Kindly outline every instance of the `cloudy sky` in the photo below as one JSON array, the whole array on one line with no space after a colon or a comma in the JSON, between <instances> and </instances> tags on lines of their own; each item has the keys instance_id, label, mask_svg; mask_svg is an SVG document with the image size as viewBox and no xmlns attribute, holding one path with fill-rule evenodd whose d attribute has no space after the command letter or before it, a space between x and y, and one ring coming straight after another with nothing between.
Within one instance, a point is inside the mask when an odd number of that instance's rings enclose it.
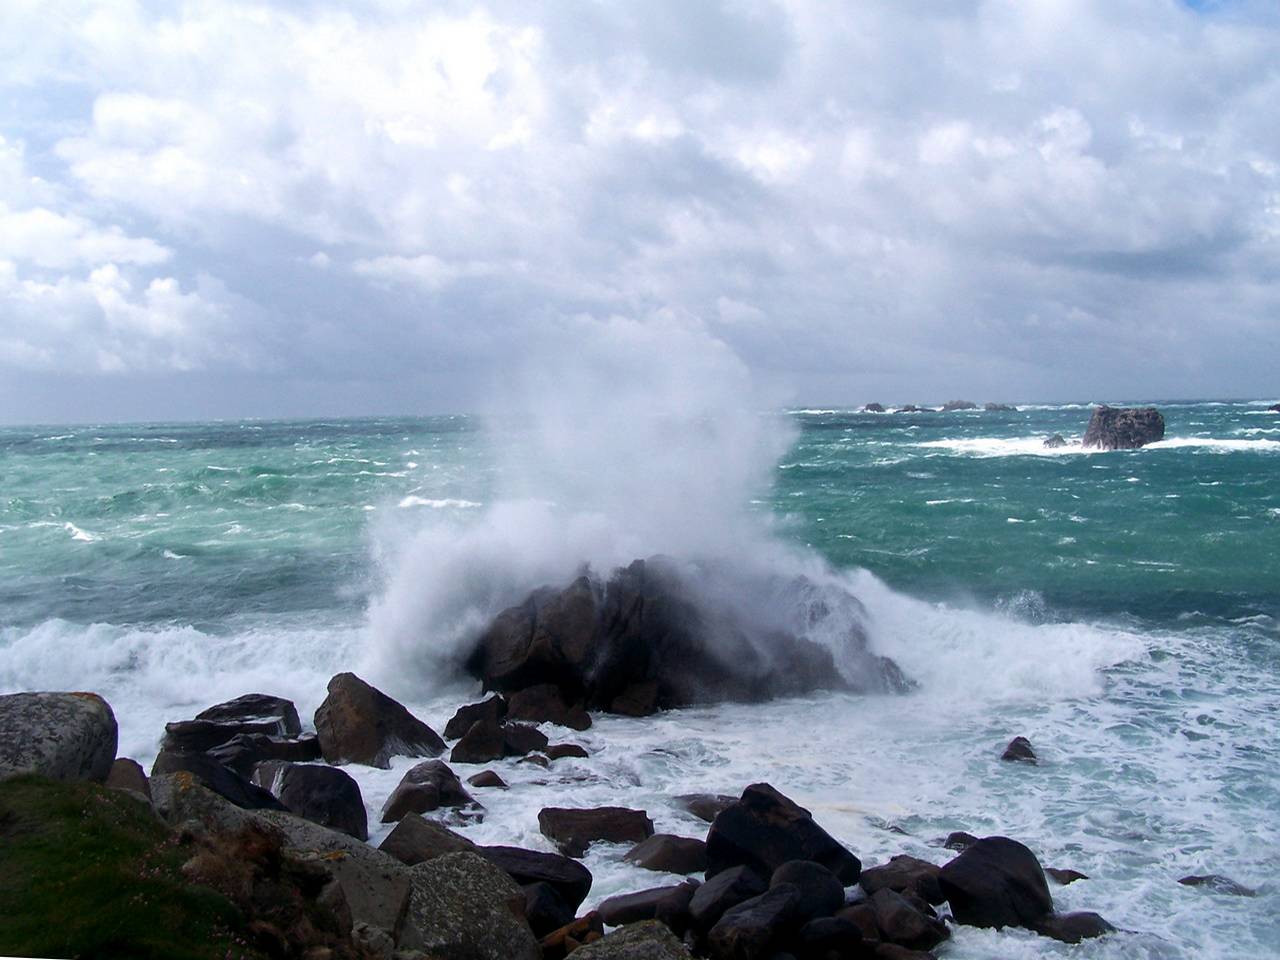
<instances>
[{"instance_id":1,"label":"cloudy sky","mask_svg":"<svg viewBox=\"0 0 1280 960\"><path fill-rule=\"evenodd\" d=\"M4 0L0 4L0 421L464 411L482 405L495 382L523 363L573 363L573 330L625 321L675 325L724 342L747 364L762 392L796 403L1270 396L1280 393L1280 11L1272 0L969 0L532 2L78 2Z\"/></svg>"}]
</instances>

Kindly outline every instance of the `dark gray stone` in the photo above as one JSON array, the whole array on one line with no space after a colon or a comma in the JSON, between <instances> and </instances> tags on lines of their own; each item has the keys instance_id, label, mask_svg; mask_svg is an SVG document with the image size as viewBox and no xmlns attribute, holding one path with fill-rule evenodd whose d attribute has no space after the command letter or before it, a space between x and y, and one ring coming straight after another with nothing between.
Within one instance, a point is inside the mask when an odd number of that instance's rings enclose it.
<instances>
[{"instance_id":1,"label":"dark gray stone","mask_svg":"<svg viewBox=\"0 0 1280 960\"><path fill-rule=\"evenodd\" d=\"M171 750L162 750L152 767L151 776L170 775L182 772L189 773L209 789L226 799L236 806L246 809L283 810L287 809L273 794L228 769L203 753Z\"/></svg>"},{"instance_id":2,"label":"dark gray stone","mask_svg":"<svg viewBox=\"0 0 1280 960\"><path fill-rule=\"evenodd\" d=\"M1110 932L1114 932L1116 928L1097 913L1089 912L1077 912L1064 914L1055 914L1041 920L1034 928L1037 933L1065 943L1074 944L1084 940L1096 938Z\"/></svg>"},{"instance_id":3,"label":"dark gray stone","mask_svg":"<svg viewBox=\"0 0 1280 960\"><path fill-rule=\"evenodd\" d=\"M343 771L333 767L315 764L300 764L273 761L259 765L252 781L270 792L290 811L317 824L345 833L362 841L368 839L367 816L361 792L356 781Z\"/></svg>"},{"instance_id":4,"label":"dark gray stone","mask_svg":"<svg viewBox=\"0 0 1280 960\"><path fill-rule=\"evenodd\" d=\"M435 821L428 820L415 813L406 813L380 845L379 849L409 867L448 853L477 851L476 844Z\"/></svg>"},{"instance_id":5,"label":"dark gray stone","mask_svg":"<svg viewBox=\"0 0 1280 960\"><path fill-rule=\"evenodd\" d=\"M572 955L577 960L691 960L690 953L665 925L657 921L649 920L630 924L610 933L598 941L578 948Z\"/></svg>"},{"instance_id":6,"label":"dark gray stone","mask_svg":"<svg viewBox=\"0 0 1280 960\"><path fill-rule=\"evenodd\" d=\"M257 765L269 761L280 761L304 763L322 759L318 737L308 735L295 738L286 738L262 734L238 734L229 740L205 751L213 758L242 776L251 777Z\"/></svg>"},{"instance_id":7,"label":"dark gray stone","mask_svg":"<svg viewBox=\"0 0 1280 960\"><path fill-rule=\"evenodd\" d=\"M557 854L506 846L487 846L478 848L480 854L509 874L516 883L522 886L538 882L546 882L554 886L563 898L576 910L588 894L592 884L592 875L588 869L573 859Z\"/></svg>"},{"instance_id":8,"label":"dark gray stone","mask_svg":"<svg viewBox=\"0 0 1280 960\"><path fill-rule=\"evenodd\" d=\"M941 904L944 899L938 881L940 866L906 855L892 857L888 863L863 870L859 882L869 897L881 889L889 889L899 893L911 892L931 904Z\"/></svg>"},{"instance_id":9,"label":"dark gray stone","mask_svg":"<svg viewBox=\"0 0 1280 960\"><path fill-rule=\"evenodd\" d=\"M1256 891L1222 875L1215 874L1207 875L1192 875L1181 878L1178 882L1183 885L1197 887L1206 887L1214 892L1238 896L1252 897L1256 895Z\"/></svg>"},{"instance_id":10,"label":"dark gray stone","mask_svg":"<svg viewBox=\"0 0 1280 960\"><path fill-rule=\"evenodd\" d=\"M921 909L900 894L886 888L878 891L872 896L870 901L881 940L916 950L928 950L947 939L950 934L946 927L922 901Z\"/></svg>"},{"instance_id":11,"label":"dark gray stone","mask_svg":"<svg viewBox=\"0 0 1280 960\"><path fill-rule=\"evenodd\" d=\"M247 694L229 701L212 706L196 715L195 720L234 724L275 721L278 726L278 735L285 737L297 737L301 732L301 724L295 705L285 698L262 694Z\"/></svg>"},{"instance_id":12,"label":"dark gray stone","mask_svg":"<svg viewBox=\"0 0 1280 960\"><path fill-rule=\"evenodd\" d=\"M449 740L460 739L477 721L486 720L498 725L506 718L508 706L505 699L497 694L481 702L462 706L455 713L445 726L444 737Z\"/></svg>"},{"instance_id":13,"label":"dark gray stone","mask_svg":"<svg viewBox=\"0 0 1280 960\"><path fill-rule=\"evenodd\" d=\"M724 870L708 880L694 892L689 905L689 912L692 929L703 934L712 927L728 909L764 893L768 888L768 883L758 872L745 865Z\"/></svg>"},{"instance_id":14,"label":"dark gray stone","mask_svg":"<svg viewBox=\"0 0 1280 960\"><path fill-rule=\"evenodd\" d=\"M1029 763L1033 765L1037 763L1037 757L1033 750L1030 742L1026 737L1016 736L1009 742L1000 759L1004 761Z\"/></svg>"},{"instance_id":15,"label":"dark gray stone","mask_svg":"<svg viewBox=\"0 0 1280 960\"><path fill-rule=\"evenodd\" d=\"M1163 439L1165 431L1164 419L1156 408L1115 408L1103 405L1094 410L1082 441L1083 447L1093 447L1109 450L1138 448Z\"/></svg>"},{"instance_id":16,"label":"dark gray stone","mask_svg":"<svg viewBox=\"0 0 1280 960\"><path fill-rule=\"evenodd\" d=\"M793 885L784 883L771 888L762 894L728 909L708 933L707 942L711 956L717 960L767 960L805 922L800 908L801 891Z\"/></svg>"},{"instance_id":17,"label":"dark gray stone","mask_svg":"<svg viewBox=\"0 0 1280 960\"><path fill-rule=\"evenodd\" d=\"M780 865L773 873L770 880L770 889L785 883L795 886L801 895L798 910L803 921L831 916L844 905L844 888L838 879L825 867L818 863L807 860L793 860Z\"/></svg>"},{"instance_id":18,"label":"dark gray stone","mask_svg":"<svg viewBox=\"0 0 1280 960\"><path fill-rule=\"evenodd\" d=\"M957 922L975 926L1001 928L1007 926L1031 927L1053 913L1053 904L1042 868L1034 854L1021 843L1004 837L995 836L981 839L972 844L941 869L938 882Z\"/></svg>"}]
</instances>

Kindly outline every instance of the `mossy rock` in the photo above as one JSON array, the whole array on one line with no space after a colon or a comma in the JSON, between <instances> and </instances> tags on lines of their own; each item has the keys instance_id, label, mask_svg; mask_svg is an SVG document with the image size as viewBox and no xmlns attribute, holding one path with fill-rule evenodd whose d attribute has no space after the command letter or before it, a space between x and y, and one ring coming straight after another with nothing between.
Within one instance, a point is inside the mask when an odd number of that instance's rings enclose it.
<instances>
[{"instance_id":1,"label":"mossy rock","mask_svg":"<svg viewBox=\"0 0 1280 960\"><path fill-rule=\"evenodd\" d=\"M179 870L191 853L180 846L150 806L125 793L89 783L62 783L27 775L0 783L0 904L0 955L60 958L134 958L138 960L218 960L229 957L251 960L265 956L246 942L244 916L228 898L210 889L187 882Z\"/></svg>"}]
</instances>

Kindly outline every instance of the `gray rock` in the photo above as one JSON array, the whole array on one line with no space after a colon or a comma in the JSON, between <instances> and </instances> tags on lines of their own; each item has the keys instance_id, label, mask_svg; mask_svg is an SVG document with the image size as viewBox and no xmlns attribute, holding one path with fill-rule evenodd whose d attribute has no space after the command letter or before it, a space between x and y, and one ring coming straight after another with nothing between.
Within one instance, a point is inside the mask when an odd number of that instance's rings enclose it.
<instances>
[{"instance_id":1,"label":"gray rock","mask_svg":"<svg viewBox=\"0 0 1280 960\"><path fill-rule=\"evenodd\" d=\"M1052 449L1067 447L1067 441L1059 434L1053 434L1045 439L1043 443L1044 447Z\"/></svg>"},{"instance_id":2,"label":"gray rock","mask_svg":"<svg viewBox=\"0 0 1280 960\"><path fill-rule=\"evenodd\" d=\"M129 792L142 798L150 803L152 799L148 778L140 765L135 760L128 758L120 758L115 760L111 767L105 784L110 788Z\"/></svg>"},{"instance_id":3,"label":"gray rock","mask_svg":"<svg viewBox=\"0 0 1280 960\"><path fill-rule=\"evenodd\" d=\"M412 894L403 942L408 947L455 960L542 960L539 945L523 916L525 895L506 873L478 854L462 852L438 857L410 868Z\"/></svg>"},{"instance_id":4,"label":"gray rock","mask_svg":"<svg viewBox=\"0 0 1280 960\"><path fill-rule=\"evenodd\" d=\"M489 846L479 848L480 854L506 872L518 884L522 886L539 882L549 883L576 910L590 891L593 879L589 870L573 859L557 854L505 846Z\"/></svg>"},{"instance_id":5,"label":"gray rock","mask_svg":"<svg viewBox=\"0 0 1280 960\"><path fill-rule=\"evenodd\" d=\"M115 758L118 734L116 719L108 703L97 694L77 692L31 692L0 696L0 779L27 774L36 774L57 780L90 780L105 783Z\"/></svg>"},{"instance_id":6,"label":"gray rock","mask_svg":"<svg viewBox=\"0 0 1280 960\"><path fill-rule=\"evenodd\" d=\"M622 927L594 943L580 947L572 954L578 960L691 960L691 955L665 924L655 920L646 920Z\"/></svg>"},{"instance_id":7,"label":"gray rock","mask_svg":"<svg viewBox=\"0 0 1280 960\"><path fill-rule=\"evenodd\" d=\"M941 412L951 412L978 409L978 405L972 401L962 400L952 400L943 404L941 408Z\"/></svg>"},{"instance_id":8,"label":"gray rock","mask_svg":"<svg viewBox=\"0 0 1280 960\"><path fill-rule=\"evenodd\" d=\"M306 762L320 760L322 756L317 736L309 735L293 738L286 738L259 733L255 734L238 734L229 740L205 751L215 760L242 776L251 777L258 764L269 761Z\"/></svg>"},{"instance_id":9,"label":"gray rock","mask_svg":"<svg viewBox=\"0 0 1280 960\"><path fill-rule=\"evenodd\" d=\"M172 826L194 823L213 831L236 830L253 819L251 812L236 806L205 786L190 772L154 775L149 782L153 804L158 814Z\"/></svg>"},{"instance_id":10,"label":"gray rock","mask_svg":"<svg viewBox=\"0 0 1280 960\"><path fill-rule=\"evenodd\" d=\"M722 871L711 878L694 892L689 905L689 911L692 925L696 932L703 933L710 929L728 909L763 893L768 889L768 882L756 872L747 866L739 866Z\"/></svg>"},{"instance_id":11,"label":"gray rock","mask_svg":"<svg viewBox=\"0 0 1280 960\"><path fill-rule=\"evenodd\" d=\"M446 749L443 740L426 724L414 717L399 703L351 673L341 673L332 678L328 685L328 694L315 713L315 725L324 759L330 763L358 763L387 769L392 756L438 756Z\"/></svg>"},{"instance_id":12,"label":"gray rock","mask_svg":"<svg viewBox=\"0 0 1280 960\"><path fill-rule=\"evenodd\" d=\"M1156 408L1115 408L1103 405L1094 410L1082 441L1084 447L1095 447L1107 450L1138 448L1163 439L1165 431L1164 419Z\"/></svg>"},{"instance_id":13,"label":"gray rock","mask_svg":"<svg viewBox=\"0 0 1280 960\"><path fill-rule=\"evenodd\" d=\"M881 404L877 402L867 403L862 409L862 412L869 413L882 413L886 412L885 407Z\"/></svg>"},{"instance_id":14,"label":"gray rock","mask_svg":"<svg viewBox=\"0 0 1280 960\"><path fill-rule=\"evenodd\" d=\"M285 810L285 806L271 793L221 765L204 753L191 751L162 749L151 769L152 777L186 772L197 778L201 783L237 806L248 809L270 809Z\"/></svg>"},{"instance_id":15,"label":"gray rock","mask_svg":"<svg viewBox=\"0 0 1280 960\"><path fill-rule=\"evenodd\" d=\"M406 813L378 848L406 865L412 866L448 853L463 852L475 852L475 844L444 826L414 813Z\"/></svg>"},{"instance_id":16,"label":"gray rock","mask_svg":"<svg viewBox=\"0 0 1280 960\"><path fill-rule=\"evenodd\" d=\"M884 887L871 897L871 905L875 913L876 924L882 940L916 950L928 950L947 939L950 935L946 927L922 901L912 902L902 895Z\"/></svg>"}]
</instances>

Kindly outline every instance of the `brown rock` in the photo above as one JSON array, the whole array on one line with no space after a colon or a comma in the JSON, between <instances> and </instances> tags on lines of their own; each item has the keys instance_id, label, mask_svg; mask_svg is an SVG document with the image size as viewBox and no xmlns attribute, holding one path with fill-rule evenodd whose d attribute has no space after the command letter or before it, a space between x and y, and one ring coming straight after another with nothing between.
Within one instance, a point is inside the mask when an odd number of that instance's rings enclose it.
<instances>
[{"instance_id":1,"label":"brown rock","mask_svg":"<svg viewBox=\"0 0 1280 960\"><path fill-rule=\"evenodd\" d=\"M416 765L407 772L385 803L381 815L381 821L385 823L397 821L410 812L419 814L445 807L479 807L447 764L439 760L431 760Z\"/></svg>"},{"instance_id":2,"label":"brown rock","mask_svg":"<svg viewBox=\"0 0 1280 960\"><path fill-rule=\"evenodd\" d=\"M438 756L446 749L443 740L426 724L415 718L400 704L351 673L341 673L330 679L327 696L315 713L315 723L324 759L330 763L358 763L387 769L391 756Z\"/></svg>"},{"instance_id":3,"label":"brown rock","mask_svg":"<svg viewBox=\"0 0 1280 960\"><path fill-rule=\"evenodd\" d=\"M127 791L143 798L150 802L151 798L150 786L146 775L142 768L135 760L128 758L119 758L114 761L106 780L106 786L115 789Z\"/></svg>"},{"instance_id":4,"label":"brown rock","mask_svg":"<svg viewBox=\"0 0 1280 960\"><path fill-rule=\"evenodd\" d=\"M501 724L506 718L508 706L503 697L494 695L481 702L462 706L455 713L445 726L444 737L450 740L460 739L477 722L483 720L491 721L495 725Z\"/></svg>"},{"instance_id":5,"label":"brown rock","mask_svg":"<svg viewBox=\"0 0 1280 960\"><path fill-rule=\"evenodd\" d=\"M941 868L934 864L906 855L892 857L889 863L862 870L859 882L869 896L881 889L889 889L899 893L912 892L930 904L939 904L945 901L937 880Z\"/></svg>"},{"instance_id":6,"label":"brown rock","mask_svg":"<svg viewBox=\"0 0 1280 960\"><path fill-rule=\"evenodd\" d=\"M638 842L653 835L653 822L644 811L617 807L595 808L543 808L538 816L540 830L567 856L581 857L592 842Z\"/></svg>"},{"instance_id":7,"label":"brown rock","mask_svg":"<svg viewBox=\"0 0 1280 960\"><path fill-rule=\"evenodd\" d=\"M508 789L508 785L496 772L489 770L485 770L468 778L467 783L478 788L491 788Z\"/></svg>"},{"instance_id":8,"label":"brown rock","mask_svg":"<svg viewBox=\"0 0 1280 960\"><path fill-rule=\"evenodd\" d=\"M425 819L416 813L409 812L404 815L377 849L410 866L450 853L463 852L478 852L475 844L439 823Z\"/></svg>"},{"instance_id":9,"label":"brown rock","mask_svg":"<svg viewBox=\"0 0 1280 960\"><path fill-rule=\"evenodd\" d=\"M553 683L535 685L510 694L508 718L514 720L522 720L536 723L549 722L581 731L591 727L591 718L581 703L567 703L559 687Z\"/></svg>"},{"instance_id":10,"label":"brown rock","mask_svg":"<svg viewBox=\"0 0 1280 960\"><path fill-rule=\"evenodd\" d=\"M654 834L633 847L623 858L627 861L648 870L685 874L705 871L707 863L706 843L700 839L679 837L669 834Z\"/></svg>"}]
</instances>

